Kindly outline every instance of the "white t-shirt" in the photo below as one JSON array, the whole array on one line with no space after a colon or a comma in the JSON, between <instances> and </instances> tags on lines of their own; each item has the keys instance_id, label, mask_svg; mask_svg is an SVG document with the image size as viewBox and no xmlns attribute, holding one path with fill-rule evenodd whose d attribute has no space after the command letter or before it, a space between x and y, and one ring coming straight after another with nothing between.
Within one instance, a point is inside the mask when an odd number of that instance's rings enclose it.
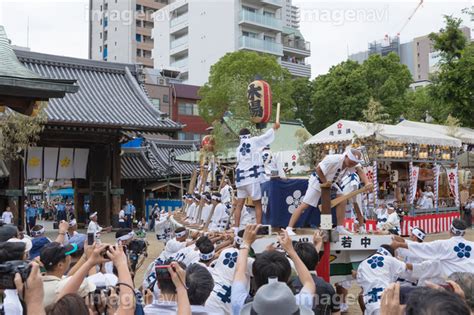
<instances>
[{"instance_id":1,"label":"white t-shirt","mask_svg":"<svg viewBox=\"0 0 474 315\"><path fill-rule=\"evenodd\" d=\"M333 154L331 155L327 155L318 165L327 180L340 185L342 184L342 179L348 175L352 173L356 172L357 167L361 167L359 163L355 167L343 169L343 163L345 158L345 154ZM319 191L320 189L320 182L315 176L311 176L309 184L315 189Z\"/></svg>"},{"instance_id":2,"label":"white t-shirt","mask_svg":"<svg viewBox=\"0 0 474 315\"><path fill-rule=\"evenodd\" d=\"M125 212L122 208L119 213L119 222L125 222Z\"/></svg>"},{"instance_id":3,"label":"white t-shirt","mask_svg":"<svg viewBox=\"0 0 474 315\"><path fill-rule=\"evenodd\" d=\"M2 219L5 224L12 224L13 219L13 215L11 211L4 211L2 215Z\"/></svg>"},{"instance_id":4,"label":"white t-shirt","mask_svg":"<svg viewBox=\"0 0 474 315\"><path fill-rule=\"evenodd\" d=\"M99 226L99 224L91 220L88 226L87 233L94 233L94 235L98 236L98 234L100 235L101 230L102 232L102 227Z\"/></svg>"},{"instance_id":5,"label":"white t-shirt","mask_svg":"<svg viewBox=\"0 0 474 315\"><path fill-rule=\"evenodd\" d=\"M8 289L4 290L5 297L3 303L3 307L5 314L12 315L22 315L23 313L23 308L19 299L18 295L17 290L11 289Z\"/></svg>"}]
</instances>

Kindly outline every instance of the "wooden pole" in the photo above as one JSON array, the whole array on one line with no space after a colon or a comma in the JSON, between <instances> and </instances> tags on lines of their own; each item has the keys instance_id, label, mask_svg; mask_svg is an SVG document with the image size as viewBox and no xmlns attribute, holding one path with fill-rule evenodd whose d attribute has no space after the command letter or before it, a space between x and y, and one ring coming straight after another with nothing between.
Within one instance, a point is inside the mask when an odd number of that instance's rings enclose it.
<instances>
[{"instance_id":1,"label":"wooden pole","mask_svg":"<svg viewBox=\"0 0 474 315\"><path fill-rule=\"evenodd\" d=\"M280 110L281 104L279 103L277 103L276 119L276 121L275 119L276 123L280 123Z\"/></svg>"},{"instance_id":2,"label":"wooden pole","mask_svg":"<svg viewBox=\"0 0 474 315\"><path fill-rule=\"evenodd\" d=\"M209 225L216 208L217 204L215 206L214 204L209 215L204 226L204 230L207 231Z\"/></svg>"}]
</instances>

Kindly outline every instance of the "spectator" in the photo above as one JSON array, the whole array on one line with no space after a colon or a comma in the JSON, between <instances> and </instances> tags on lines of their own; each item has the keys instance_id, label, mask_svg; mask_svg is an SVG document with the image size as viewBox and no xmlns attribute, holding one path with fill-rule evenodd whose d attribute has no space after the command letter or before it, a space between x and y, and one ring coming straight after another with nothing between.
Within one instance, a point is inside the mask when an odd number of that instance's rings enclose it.
<instances>
[{"instance_id":1,"label":"spectator","mask_svg":"<svg viewBox=\"0 0 474 315\"><path fill-rule=\"evenodd\" d=\"M119 212L118 223L119 221L119 228L124 229L122 228L126 228L126 218L124 209L121 209Z\"/></svg>"},{"instance_id":2,"label":"spectator","mask_svg":"<svg viewBox=\"0 0 474 315\"><path fill-rule=\"evenodd\" d=\"M251 224L246 227L243 237L243 243L240 247L231 295L231 299L233 314L239 314L248 296L246 271L248 260L247 260L250 247L256 239L256 233L260 225ZM262 286L268 283L269 278L276 278L281 282L287 283L291 274L291 266L284 254L274 251L266 251L256 257L255 261L252 268L257 291ZM283 235L279 237L279 242L294 264L299 277L304 287L299 294L295 296L298 304L312 309L313 304L313 296L315 292L315 285L310 273L302 261L297 254L293 247L291 239L288 235L287 231L283 231Z\"/></svg>"},{"instance_id":3,"label":"spectator","mask_svg":"<svg viewBox=\"0 0 474 315\"><path fill-rule=\"evenodd\" d=\"M11 211L9 206L7 206L5 210L2 214L2 219L4 224L13 224L13 213Z\"/></svg>"},{"instance_id":4,"label":"spectator","mask_svg":"<svg viewBox=\"0 0 474 315\"><path fill-rule=\"evenodd\" d=\"M65 246L60 243L54 242L46 245L41 251L40 256L40 260L46 270L46 274L43 278L44 288L44 300L43 300L45 307L49 306L57 301L59 295L67 283L71 279L64 276L70 267L71 261L70 255L77 251L77 245L70 244ZM95 286L87 281L84 281L78 289L77 293L83 298L95 290Z\"/></svg>"},{"instance_id":5,"label":"spectator","mask_svg":"<svg viewBox=\"0 0 474 315\"><path fill-rule=\"evenodd\" d=\"M56 303L49 305L46 309L47 315L63 315L67 314L82 315L90 315L89 309L85 303L84 298L83 298L77 294L68 294L60 298Z\"/></svg>"},{"instance_id":6,"label":"spectator","mask_svg":"<svg viewBox=\"0 0 474 315\"><path fill-rule=\"evenodd\" d=\"M31 232L31 230L36 224L36 219L38 214L37 212L36 203L33 199L30 204L26 209L26 218L29 229Z\"/></svg>"},{"instance_id":7,"label":"spectator","mask_svg":"<svg viewBox=\"0 0 474 315\"><path fill-rule=\"evenodd\" d=\"M448 278L448 280L453 281L459 285L462 290L463 291L466 302L472 311L474 311L474 273L470 272L453 272Z\"/></svg>"},{"instance_id":8,"label":"spectator","mask_svg":"<svg viewBox=\"0 0 474 315\"><path fill-rule=\"evenodd\" d=\"M316 287L316 299L313 308L314 314L328 315L333 313L339 313L340 309L340 303L338 303L336 293L333 287L322 278L317 276L315 270L319 261L319 256L314 244L303 242L295 242L293 245L297 254L311 274L311 275ZM295 289L295 293L299 293L303 287L302 283L298 277L295 277L292 281L291 286Z\"/></svg>"},{"instance_id":9,"label":"spectator","mask_svg":"<svg viewBox=\"0 0 474 315\"><path fill-rule=\"evenodd\" d=\"M31 235L33 237L32 242L32 248L30 252L30 259L34 259L40 255L40 252L43 247L51 242L51 240L45 236L45 228L41 225L37 225L32 228ZM59 228L58 237L54 240L60 244L64 244L66 240L66 234L70 225L64 221L60 221Z\"/></svg>"},{"instance_id":10,"label":"spectator","mask_svg":"<svg viewBox=\"0 0 474 315\"><path fill-rule=\"evenodd\" d=\"M190 310L188 314L202 314L217 315L218 313L204 305L212 290L214 285L212 277L205 267L198 264L191 264L188 270L184 270L185 265L181 265L176 262L167 262L165 263L171 265L165 270L161 270L162 275L158 275L157 282L160 289L160 294L159 299L152 304L146 306L144 311L148 314L177 314L180 307L180 298L186 294L188 302L190 305ZM171 279L165 275L168 273L171 275Z\"/></svg>"}]
</instances>

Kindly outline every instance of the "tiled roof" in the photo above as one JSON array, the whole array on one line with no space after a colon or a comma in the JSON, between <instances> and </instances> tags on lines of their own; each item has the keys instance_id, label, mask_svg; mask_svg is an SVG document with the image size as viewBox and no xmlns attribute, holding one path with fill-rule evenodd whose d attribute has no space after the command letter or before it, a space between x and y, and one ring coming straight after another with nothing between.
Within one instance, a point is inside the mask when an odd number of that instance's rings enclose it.
<instances>
[{"instance_id":1,"label":"tiled roof","mask_svg":"<svg viewBox=\"0 0 474 315\"><path fill-rule=\"evenodd\" d=\"M194 164L172 160L169 163L170 155L178 156L196 149L198 143L191 141L167 140L145 137L144 142L145 146L141 148L137 148L129 149L123 148L124 153L121 160L122 166L121 174L123 179L136 179L155 180L169 176L178 176L181 174L185 176L192 174L195 167Z\"/></svg>"},{"instance_id":2,"label":"tiled roof","mask_svg":"<svg viewBox=\"0 0 474 315\"><path fill-rule=\"evenodd\" d=\"M180 130L183 126L167 118L162 118L161 112L154 107L136 80L136 65L105 62L59 56L16 50L15 52L18 58L26 67L42 76L57 79L76 79L80 90L74 94L69 94L61 99L50 99L46 112L48 117L48 123L81 125L82 126L98 126L129 130L170 131Z\"/></svg>"},{"instance_id":3,"label":"tiled roof","mask_svg":"<svg viewBox=\"0 0 474 315\"><path fill-rule=\"evenodd\" d=\"M145 155L143 150L134 151L136 150L123 150L125 151L121 158L121 173L122 179L151 179L158 178L159 174L153 171L153 167Z\"/></svg>"}]
</instances>

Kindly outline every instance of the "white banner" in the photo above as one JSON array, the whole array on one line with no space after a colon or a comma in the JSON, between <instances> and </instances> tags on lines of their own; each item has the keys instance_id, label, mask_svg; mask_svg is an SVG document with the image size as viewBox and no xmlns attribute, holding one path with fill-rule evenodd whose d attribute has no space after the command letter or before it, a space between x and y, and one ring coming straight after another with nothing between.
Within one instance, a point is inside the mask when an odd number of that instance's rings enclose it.
<instances>
[{"instance_id":1,"label":"white banner","mask_svg":"<svg viewBox=\"0 0 474 315\"><path fill-rule=\"evenodd\" d=\"M43 159L43 148L41 147L29 147L28 150L26 168L26 176L28 180L31 179L42 179Z\"/></svg>"},{"instance_id":2,"label":"white banner","mask_svg":"<svg viewBox=\"0 0 474 315\"><path fill-rule=\"evenodd\" d=\"M77 148L76 147L74 154L74 178L80 178L85 179L87 174L87 165L88 161L89 149Z\"/></svg>"},{"instance_id":3,"label":"white banner","mask_svg":"<svg viewBox=\"0 0 474 315\"><path fill-rule=\"evenodd\" d=\"M411 166L410 169L410 204L413 204L414 202L417 190L417 185L419 174L419 167L415 166Z\"/></svg>"},{"instance_id":4,"label":"white banner","mask_svg":"<svg viewBox=\"0 0 474 315\"><path fill-rule=\"evenodd\" d=\"M44 150L44 174L43 176L45 180L53 179L54 180L56 179L58 162L58 158L59 148L49 147L45 147Z\"/></svg>"},{"instance_id":5,"label":"white banner","mask_svg":"<svg viewBox=\"0 0 474 315\"><path fill-rule=\"evenodd\" d=\"M62 148L60 149L58 166L57 179L70 179L74 177L74 149L72 148Z\"/></svg>"},{"instance_id":6,"label":"white banner","mask_svg":"<svg viewBox=\"0 0 474 315\"><path fill-rule=\"evenodd\" d=\"M459 187L458 180L459 182L458 171L457 165L456 167L451 169L447 169L447 174L449 186L451 192L455 200L455 203L458 208L460 204L459 197Z\"/></svg>"}]
</instances>

